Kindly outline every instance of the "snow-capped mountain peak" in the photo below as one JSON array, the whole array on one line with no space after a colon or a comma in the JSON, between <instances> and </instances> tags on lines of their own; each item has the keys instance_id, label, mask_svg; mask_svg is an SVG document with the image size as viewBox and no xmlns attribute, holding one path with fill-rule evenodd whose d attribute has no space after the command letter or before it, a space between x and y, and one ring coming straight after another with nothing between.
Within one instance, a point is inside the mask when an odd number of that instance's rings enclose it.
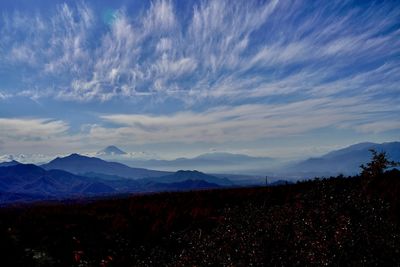
<instances>
[{"instance_id":1,"label":"snow-capped mountain peak","mask_svg":"<svg viewBox=\"0 0 400 267\"><path fill-rule=\"evenodd\" d=\"M96 153L99 155L123 155L128 154L114 145L110 145Z\"/></svg>"}]
</instances>

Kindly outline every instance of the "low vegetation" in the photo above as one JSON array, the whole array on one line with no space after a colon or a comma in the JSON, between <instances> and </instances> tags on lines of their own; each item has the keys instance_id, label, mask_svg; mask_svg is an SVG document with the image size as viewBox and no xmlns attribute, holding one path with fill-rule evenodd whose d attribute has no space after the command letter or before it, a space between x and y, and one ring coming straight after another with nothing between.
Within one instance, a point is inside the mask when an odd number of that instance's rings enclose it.
<instances>
[{"instance_id":1,"label":"low vegetation","mask_svg":"<svg viewBox=\"0 0 400 267\"><path fill-rule=\"evenodd\" d=\"M8 207L0 210L0 240L1 266L221 266L310 266L363 266L367 265L396 266L400 261L400 171L393 169L370 177L332 177L328 179L318 179L280 186L230 189L221 189L187 192L164 193L99 200L89 202L53 203Z\"/></svg>"}]
</instances>

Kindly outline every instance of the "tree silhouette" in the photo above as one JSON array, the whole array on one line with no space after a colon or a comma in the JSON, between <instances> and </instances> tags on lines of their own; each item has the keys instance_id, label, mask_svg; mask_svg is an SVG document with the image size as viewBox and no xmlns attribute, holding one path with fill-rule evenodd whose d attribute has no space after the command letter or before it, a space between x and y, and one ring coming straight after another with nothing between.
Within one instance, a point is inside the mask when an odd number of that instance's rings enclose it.
<instances>
[{"instance_id":1,"label":"tree silhouette","mask_svg":"<svg viewBox=\"0 0 400 267\"><path fill-rule=\"evenodd\" d=\"M399 163L394 161L390 161L387 157L387 156L386 152L378 152L374 149L372 149L368 150L372 153L372 157L371 161L365 166L363 163L360 167L362 169L361 176L365 177L369 177L372 178L380 176L387 168L394 167L399 165Z\"/></svg>"}]
</instances>

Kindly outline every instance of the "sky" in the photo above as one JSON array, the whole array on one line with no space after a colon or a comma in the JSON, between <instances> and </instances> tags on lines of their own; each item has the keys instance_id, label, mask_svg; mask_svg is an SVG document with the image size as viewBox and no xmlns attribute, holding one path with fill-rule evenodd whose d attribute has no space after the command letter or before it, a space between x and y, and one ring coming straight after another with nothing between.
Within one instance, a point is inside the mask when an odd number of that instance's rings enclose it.
<instances>
[{"instance_id":1,"label":"sky","mask_svg":"<svg viewBox=\"0 0 400 267\"><path fill-rule=\"evenodd\" d=\"M321 154L337 148L364 141L383 142L400 140L400 6L398 1L308 1L250 0L170 1L166 0L140 1L117 0L113 1L1 0L0 5L0 154L41 154L50 155L97 151L108 145L116 145L126 151L147 151L165 159L217 151L241 153L257 156L302 157Z\"/></svg>"}]
</instances>

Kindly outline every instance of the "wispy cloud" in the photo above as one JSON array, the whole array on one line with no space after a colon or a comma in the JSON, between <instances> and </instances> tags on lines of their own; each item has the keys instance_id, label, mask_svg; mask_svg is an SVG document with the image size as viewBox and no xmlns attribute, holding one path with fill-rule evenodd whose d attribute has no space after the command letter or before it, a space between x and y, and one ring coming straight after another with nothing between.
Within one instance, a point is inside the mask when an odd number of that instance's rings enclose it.
<instances>
[{"instance_id":1,"label":"wispy cloud","mask_svg":"<svg viewBox=\"0 0 400 267\"><path fill-rule=\"evenodd\" d=\"M104 23L101 18L101 7L90 1L50 5L49 10L29 11L2 11L0 22L0 76L2 83L0 90L0 101L10 101L14 97L27 97L37 101L41 100L79 102L82 106L124 100L136 108L120 110L118 104L80 133L64 134L70 130L64 121L39 119L2 119L1 129L16 130L15 140L40 140L47 136L39 133L48 131L56 140L85 140L92 143L131 140L135 143L176 142L218 142L248 140L310 132L326 127L356 131L361 134L382 132L400 129L398 116L400 96L400 30L398 22L400 9L395 2L321 1L195 1L186 3L170 0L155 0L141 5L142 10L134 10L127 5L113 11L113 18ZM22 131L18 123L38 132ZM5 141L13 138L2 133ZM162 107L167 107L168 115L163 113Z\"/></svg>"},{"instance_id":2,"label":"wispy cloud","mask_svg":"<svg viewBox=\"0 0 400 267\"><path fill-rule=\"evenodd\" d=\"M45 139L51 136L58 135L64 133L68 130L68 125L61 121L45 119L20 119L0 118L0 123L2 131L2 137L6 137L19 140L23 137L26 139Z\"/></svg>"},{"instance_id":3,"label":"wispy cloud","mask_svg":"<svg viewBox=\"0 0 400 267\"><path fill-rule=\"evenodd\" d=\"M17 12L3 15L2 40L2 52L11 56L1 57L3 64L27 64L35 66L44 81L63 73L63 79L56 78L53 96L60 98L83 101L98 99L105 101L115 97L129 97L136 98L146 96L163 99L172 97L190 103L205 100L229 97L233 101L253 96L269 95L271 91L277 94L286 94L289 90L304 93L304 89L292 85L293 80L305 73L304 79L313 78L307 81L309 87L321 88L324 84L324 78L328 79L343 71L352 76L359 75L380 67L385 62L394 60L397 68L398 62L392 57L400 52L400 30L395 27L400 10L387 5L372 2L367 8L338 1L321 4L317 3L268 1L261 4L254 1L207 1L196 3L189 14L183 17L178 15L177 3L173 1L159 0L150 3L147 9L138 16L132 17L129 10L122 8L117 12L111 25L106 25L99 31L98 18L91 8L84 4L72 5L64 4L57 7L52 17L47 18L39 13L32 17ZM13 31L26 38L11 38ZM364 88L350 88L362 93Z\"/></svg>"},{"instance_id":4,"label":"wispy cloud","mask_svg":"<svg viewBox=\"0 0 400 267\"><path fill-rule=\"evenodd\" d=\"M90 58L91 54L88 50L88 46L90 31L93 27L94 19L92 12L86 5L80 5L75 9L70 8L66 3L57 8L55 17L51 18L50 22L52 27L47 28L52 30L51 36L49 40L47 49L44 51L50 60L44 66L46 72L59 74L62 73L69 72L75 75L79 74L84 68Z\"/></svg>"},{"instance_id":5,"label":"wispy cloud","mask_svg":"<svg viewBox=\"0 0 400 267\"><path fill-rule=\"evenodd\" d=\"M66 121L43 118L33 118L25 117L23 118L0 118L0 150L2 153L13 154L24 153L17 158L24 162L32 162L36 156L36 161L43 161L44 158L49 159L48 156L41 155L39 153L55 155L61 153L59 152L66 153L73 151L82 151L84 136L79 132L72 134L70 132L70 126ZM22 158L26 156L25 160ZM27 154L33 154L30 156Z\"/></svg>"},{"instance_id":6,"label":"wispy cloud","mask_svg":"<svg viewBox=\"0 0 400 267\"><path fill-rule=\"evenodd\" d=\"M66 135L69 128L65 122L56 120L42 119L32 119L10 118L0 118L0 139L4 144L14 146L27 145L28 143L32 143L42 144Z\"/></svg>"},{"instance_id":7,"label":"wispy cloud","mask_svg":"<svg viewBox=\"0 0 400 267\"><path fill-rule=\"evenodd\" d=\"M266 138L301 134L324 128L350 128L367 132L375 132L372 126L380 125L379 132L397 128L399 123L387 123L396 119L394 113L400 112L400 108L389 107L382 109L382 103L371 104L358 97L340 99L326 98L299 101L288 104L252 104L236 106L226 106L210 109L204 112L180 112L169 116L159 115L125 114L103 115L102 119L115 125L107 128L100 125L95 125L89 129L89 138L96 139L126 140L129 135L133 143L187 142L209 142L248 141ZM384 116L387 120L381 121Z\"/></svg>"},{"instance_id":8,"label":"wispy cloud","mask_svg":"<svg viewBox=\"0 0 400 267\"><path fill-rule=\"evenodd\" d=\"M10 97L10 95L2 92L0 92L0 100L2 100L6 99Z\"/></svg>"}]
</instances>

